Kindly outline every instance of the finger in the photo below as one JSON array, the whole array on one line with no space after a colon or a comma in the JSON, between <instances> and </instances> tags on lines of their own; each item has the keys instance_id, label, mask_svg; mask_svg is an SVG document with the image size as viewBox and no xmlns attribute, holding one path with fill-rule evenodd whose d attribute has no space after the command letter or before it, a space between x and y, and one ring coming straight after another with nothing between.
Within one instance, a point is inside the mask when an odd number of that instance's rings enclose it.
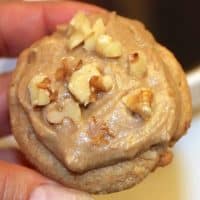
<instances>
[{"instance_id":1,"label":"finger","mask_svg":"<svg viewBox=\"0 0 200 200\"><path fill-rule=\"evenodd\" d=\"M54 30L56 25L67 21L79 10L83 10L89 12L103 11L95 6L93 6L88 4L76 2L66 1L67 2L47 3L6 3L0 5L0 55L8 56L14 56L18 55L20 51L27 47L32 43L40 38L45 35L48 34Z\"/></svg>"},{"instance_id":2,"label":"finger","mask_svg":"<svg viewBox=\"0 0 200 200\"><path fill-rule=\"evenodd\" d=\"M77 200L81 199L88 200L93 199L87 195L87 194L70 189L65 188L53 182L36 172L28 168L12 164L9 164L3 161L0 161L0 199L5 200L11 199L30 200L53 200L57 199L62 200L73 200L71 199Z\"/></svg>"},{"instance_id":3,"label":"finger","mask_svg":"<svg viewBox=\"0 0 200 200\"><path fill-rule=\"evenodd\" d=\"M13 149L3 149L5 150L0 150L0 160L3 161L8 161L6 162L18 164L26 166L33 168L31 164L26 160L24 156L20 151L21 150Z\"/></svg>"},{"instance_id":4,"label":"finger","mask_svg":"<svg viewBox=\"0 0 200 200\"><path fill-rule=\"evenodd\" d=\"M0 136L3 135L10 133L9 119L8 104L8 91L9 85L11 78L11 74L9 73L5 73L7 74L0 75Z\"/></svg>"},{"instance_id":5,"label":"finger","mask_svg":"<svg viewBox=\"0 0 200 200\"><path fill-rule=\"evenodd\" d=\"M0 137L0 150L5 149L19 149L19 146L13 135L8 135L10 136L6 136Z\"/></svg>"},{"instance_id":6,"label":"finger","mask_svg":"<svg viewBox=\"0 0 200 200\"><path fill-rule=\"evenodd\" d=\"M26 160L24 156L20 150L20 149L13 135L9 135L9 136L0 137L0 160L2 160L7 161L12 163L16 163L27 166L32 167L32 165Z\"/></svg>"}]
</instances>

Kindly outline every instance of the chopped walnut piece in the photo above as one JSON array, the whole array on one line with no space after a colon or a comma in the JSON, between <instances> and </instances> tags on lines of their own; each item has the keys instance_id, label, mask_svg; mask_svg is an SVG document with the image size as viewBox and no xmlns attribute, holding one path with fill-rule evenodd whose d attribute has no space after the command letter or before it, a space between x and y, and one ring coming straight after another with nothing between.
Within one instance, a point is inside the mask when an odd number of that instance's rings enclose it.
<instances>
[{"instance_id":1,"label":"chopped walnut piece","mask_svg":"<svg viewBox=\"0 0 200 200\"><path fill-rule=\"evenodd\" d=\"M85 38L83 34L82 33L77 31L78 32L73 33L69 38L67 44L68 48L71 50L79 45L83 42Z\"/></svg>"},{"instance_id":2,"label":"chopped walnut piece","mask_svg":"<svg viewBox=\"0 0 200 200\"><path fill-rule=\"evenodd\" d=\"M70 25L75 28L75 29L80 31L80 32L84 34L84 36L88 36L92 31L91 29L91 25L89 20L86 14L82 12L78 12L72 19L70 22Z\"/></svg>"},{"instance_id":3,"label":"chopped walnut piece","mask_svg":"<svg viewBox=\"0 0 200 200\"><path fill-rule=\"evenodd\" d=\"M64 57L62 60L62 62L64 66L69 68L69 66L71 70L70 73L71 71L70 77L72 73L76 70L80 69L83 64L83 63L82 59L72 56L66 56L68 57Z\"/></svg>"},{"instance_id":4,"label":"chopped walnut piece","mask_svg":"<svg viewBox=\"0 0 200 200\"><path fill-rule=\"evenodd\" d=\"M106 29L103 21L101 18L98 18L95 22L92 28L92 32L93 31L95 35L100 36L98 35L104 34Z\"/></svg>"},{"instance_id":5,"label":"chopped walnut piece","mask_svg":"<svg viewBox=\"0 0 200 200\"><path fill-rule=\"evenodd\" d=\"M56 102L52 102L54 103L49 104L46 109L47 113L46 111L46 118L49 123L56 124L62 123L63 119L64 119L63 114L60 110L59 112L58 106Z\"/></svg>"},{"instance_id":6,"label":"chopped walnut piece","mask_svg":"<svg viewBox=\"0 0 200 200\"><path fill-rule=\"evenodd\" d=\"M96 40L95 36L93 33L91 36L87 38L84 42L84 44L83 48L87 50L87 51L91 51L95 50Z\"/></svg>"},{"instance_id":7,"label":"chopped walnut piece","mask_svg":"<svg viewBox=\"0 0 200 200\"><path fill-rule=\"evenodd\" d=\"M50 99L51 103L52 101L56 101L58 97L58 91L51 91L50 89L49 93L50 91Z\"/></svg>"},{"instance_id":8,"label":"chopped walnut piece","mask_svg":"<svg viewBox=\"0 0 200 200\"><path fill-rule=\"evenodd\" d=\"M63 122L64 118L69 118L75 123L80 121L81 119L81 111L79 105L74 100L70 99L65 99L62 105L57 105L59 104L55 102L48 105L46 109L46 115L47 121L53 124L58 124Z\"/></svg>"},{"instance_id":9,"label":"chopped walnut piece","mask_svg":"<svg viewBox=\"0 0 200 200\"><path fill-rule=\"evenodd\" d=\"M114 41L112 37L108 35L104 34L100 35L97 39L96 46L96 51L103 56L110 58L120 57L122 54L122 46L120 42L118 41Z\"/></svg>"},{"instance_id":10,"label":"chopped walnut piece","mask_svg":"<svg viewBox=\"0 0 200 200\"><path fill-rule=\"evenodd\" d=\"M89 102L92 103L96 102L97 98L97 94L94 92L92 92L90 96Z\"/></svg>"},{"instance_id":11,"label":"chopped walnut piece","mask_svg":"<svg viewBox=\"0 0 200 200\"><path fill-rule=\"evenodd\" d=\"M145 77L146 73L147 73L147 69L146 67L147 63L145 55L141 52L137 52L133 53L128 56L129 70L130 75L131 75L137 78L141 78Z\"/></svg>"},{"instance_id":12,"label":"chopped walnut piece","mask_svg":"<svg viewBox=\"0 0 200 200\"><path fill-rule=\"evenodd\" d=\"M50 83L51 85L51 80L49 78L45 78L42 82L38 83L37 87L39 88L48 90L49 94L49 96L50 102L58 100L57 99L58 95L58 91L56 91L52 90L51 86Z\"/></svg>"},{"instance_id":13,"label":"chopped walnut piece","mask_svg":"<svg viewBox=\"0 0 200 200\"><path fill-rule=\"evenodd\" d=\"M64 57L62 60L62 64L63 66L57 69L55 73L55 77L57 81L64 81L68 79L72 74L74 71L80 69L80 68L82 64L82 60L78 59L74 58L76 57L70 56L68 57Z\"/></svg>"},{"instance_id":14,"label":"chopped walnut piece","mask_svg":"<svg viewBox=\"0 0 200 200\"><path fill-rule=\"evenodd\" d=\"M88 18L83 12L79 12L73 17L69 25L69 31L68 29L69 38L67 44L68 48L71 49L75 48L76 47L80 44L91 34L92 30L90 22Z\"/></svg>"},{"instance_id":15,"label":"chopped walnut piece","mask_svg":"<svg viewBox=\"0 0 200 200\"><path fill-rule=\"evenodd\" d=\"M68 36L67 45L70 50L71 50L78 46L84 42L84 44L83 48L84 48L89 51L95 50L100 54L103 56L110 58L114 58L119 57L122 55L122 47L120 42L118 41L114 41L112 37L108 35L105 34L105 32L106 28L102 19L101 18L97 19L92 27L91 26L89 18L84 14L84 13L80 12L74 16L69 25L68 30Z\"/></svg>"},{"instance_id":16,"label":"chopped walnut piece","mask_svg":"<svg viewBox=\"0 0 200 200\"><path fill-rule=\"evenodd\" d=\"M37 87L43 89L48 89L51 83L51 80L47 77L45 78L43 78L45 79L41 82L37 84Z\"/></svg>"},{"instance_id":17,"label":"chopped walnut piece","mask_svg":"<svg viewBox=\"0 0 200 200\"><path fill-rule=\"evenodd\" d=\"M98 37L99 36L105 33L105 26L103 20L100 18L98 18L94 24L92 28L92 33L89 37L85 39L83 48L84 48L89 51L95 50L96 42L96 41Z\"/></svg>"},{"instance_id":18,"label":"chopped walnut piece","mask_svg":"<svg viewBox=\"0 0 200 200\"><path fill-rule=\"evenodd\" d=\"M128 94L122 98L123 103L127 106L127 108L131 111L140 115L144 120L148 120L151 116L152 112L151 104L152 104L153 95L152 91L148 88L138 88L140 89L133 90Z\"/></svg>"},{"instance_id":19,"label":"chopped walnut piece","mask_svg":"<svg viewBox=\"0 0 200 200\"><path fill-rule=\"evenodd\" d=\"M81 104L85 105L85 106L90 103L96 101L96 96L95 92L99 92L100 91L105 92L109 91L112 87L113 86L113 82L110 76L105 76L101 75L97 64L95 63L91 63L89 64L83 65L80 69L74 72L70 78L68 86L69 90Z\"/></svg>"},{"instance_id":20,"label":"chopped walnut piece","mask_svg":"<svg viewBox=\"0 0 200 200\"><path fill-rule=\"evenodd\" d=\"M55 77L55 79L58 81L64 81L68 73L68 71L67 67L64 66L59 68L56 70Z\"/></svg>"},{"instance_id":21,"label":"chopped walnut piece","mask_svg":"<svg viewBox=\"0 0 200 200\"><path fill-rule=\"evenodd\" d=\"M28 85L28 88L30 96L31 104L34 106L42 106L46 105L50 103L50 94L47 88L47 87L49 83L49 79L44 75L40 74L35 76L34 76L31 80ZM40 88L41 87L43 88Z\"/></svg>"},{"instance_id":22,"label":"chopped walnut piece","mask_svg":"<svg viewBox=\"0 0 200 200\"><path fill-rule=\"evenodd\" d=\"M109 91L112 87L113 86L113 82L110 76L95 76L91 77L91 78L89 82L91 87L95 89L94 90L97 92L100 91L105 92Z\"/></svg>"},{"instance_id":23,"label":"chopped walnut piece","mask_svg":"<svg viewBox=\"0 0 200 200\"><path fill-rule=\"evenodd\" d=\"M100 72L99 71L97 68L97 64L95 63L92 63L84 65L81 68L73 73L69 81L68 87L70 91L81 104L87 105L90 101L91 92L90 87L89 80L90 82L91 77L96 76L100 76Z\"/></svg>"},{"instance_id":24,"label":"chopped walnut piece","mask_svg":"<svg viewBox=\"0 0 200 200\"><path fill-rule=\"evenodd\" d=\"M111 90L113 86L113 82L112 78L108 75L104 75L102 78L102 85L104 86L103 91L105 91L106 92Z\"/></svg>"},{"instance_id":25,"label":"chopped walnut piece","mask_svg":"<svg viewBox=\"0 0 200 200\"><path fill-rule=\"evenodd\" d=\"M109 130L109 128L105 122L95 119L97 118L93 116L90 121L88 132L89 137L90 136L92 144L97 145L108 144L110 138L114 138L114 137L113 133Z\"/></svg>"},{"instance_id":26,"label":"chopped walnut piece","mask_svg":"<svg viewBox=\"0 0 200 200\"><path fill-rule=\"evenodd\" d=\"M171 163L171 162L173 158L173 153L171 151L167 151L163 153L162 153L160 157L160 159L158 165L159 166L163 167Z\"/></svg>"}]
</instances>

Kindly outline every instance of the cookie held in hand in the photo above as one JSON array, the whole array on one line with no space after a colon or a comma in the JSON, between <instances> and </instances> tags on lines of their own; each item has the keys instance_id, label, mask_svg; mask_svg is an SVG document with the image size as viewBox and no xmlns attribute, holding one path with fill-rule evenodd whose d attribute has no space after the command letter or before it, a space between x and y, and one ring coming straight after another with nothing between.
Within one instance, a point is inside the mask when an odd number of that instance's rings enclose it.
<instances>
[{"instance_id":1,"label":"cookie held in hand","mask_svg":"<svg viewBox=\"0 0 200 200\"><path fill-rule=\"evenodd\" d=\"M189 90L183 70L172 54L164 47L157 43L153 37L140 22L120 17L114 13L94 14L87 15L80 12L75 15L69 24L60 25L54 34L47 36L34 44L20 55L12 80L10 91L10 112L12 129L17 141L29 161L44 174L67 186L93 193L108 193L122 190L133 186L138 183L157 167L169 164L173 158L170 148L186 131L190 124L191 118L191 100Z\"/></svg>"}]
</instances>

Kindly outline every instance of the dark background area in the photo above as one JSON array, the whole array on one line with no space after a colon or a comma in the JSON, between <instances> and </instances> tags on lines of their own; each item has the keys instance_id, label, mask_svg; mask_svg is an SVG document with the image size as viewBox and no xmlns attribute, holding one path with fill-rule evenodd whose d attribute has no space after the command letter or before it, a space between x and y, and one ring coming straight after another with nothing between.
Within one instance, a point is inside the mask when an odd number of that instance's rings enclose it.
<instances>
[{"instance_id":1,"label":"dark background area","mask_svg":"<svg viewBox=\"0 0 200 200\"><path fill-rule=\"evenodd\" d=\"M200 63L200 0L89 0L85 2L93 3L100 6L104 7L110 10L116 10L118 14L132 18L138 19L143 22L146 26L155 36L158 41L166 46L173 51L178 59L183 65L186 70L191 68Z\"/></svg>"}]
</instances>

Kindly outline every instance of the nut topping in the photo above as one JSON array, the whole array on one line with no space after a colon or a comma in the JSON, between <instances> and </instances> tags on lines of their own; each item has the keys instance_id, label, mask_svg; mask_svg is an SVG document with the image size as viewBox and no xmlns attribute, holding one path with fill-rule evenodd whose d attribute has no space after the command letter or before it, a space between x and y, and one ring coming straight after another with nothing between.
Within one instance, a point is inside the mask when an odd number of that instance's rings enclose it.
<instances>
[{"instance_id":1,"label":"nut topping","mask_svg":"<svg viewBox=\"0 0 200 200\"><path fill-rule=\"evenodd\" d=\"M91 25L89 20L85 13L82 12L78 12L72 19L70 23L70 24L74 29L79 31L86 37L92 32Z\"/></svg>"},{"instance_id":2,"label":"nut topping","mask_svg":"<svg viewBox=\"0 0 200 200\"><path fill-rule=\"evenodd\" d=\"M31 104L34 106L42 106L46 105L50 103L50 94L48 90L48 86L50 82L50 80L44 75L40 74L35 76L34 76L29 83L28 86L29 91L30 95Z\"/></svg>"},{"instance_id":3,"label":"nut topping","mask_svg":"<svg viewBox=\"0 0 200 200\"><path fill-rule=\"evenodd\" d=\"M71 70L72 72L76 70L80 69L80 68L82 65L82 60L76 57L72 56L66 56L68 57L64 57L62 60L62 62L64 66L69 68L70 67L72 69L74 70Z\"/></svg>"},{"instance_id":4,"label":"nut topping","mask_svg":"<svg viewBox=\"0 0 200 200\"><path fill-rule=\"evenodd\" d=\"M70 91L80 103L86 106L88 103L93 102L96 100L96 96L95 92L99 92L100 91L105 92L109 91L112 87L113 83L112 79L108 76L105 76L101 75L97 67L98 67L96 63L91 63L89 64L83 65L81 68L73 73L69 81L68 87Z\"/></svg>"},{"instance_id":5,"label":"nut topping","mask_svg":"<svg viewBox=\"0 0 200 200\"><path fill-rule=\"evenodd\" d=\"M58 97L58 91L53 91L49 90L50 94L50 99L51 103L52 101L56 101Z\"/></svg>"},{"instance_id":6,"label":"nut topping","mask_svg":"<svg viewBox=\"0 0 200 200\"><path fill-rule=\"evenodd\" d=\"M95 35L98 36L105 33L105 28L106 30L103 20L100 18L98 18L94 24L92 29Z\"/></svg>"},{"instance_id":7,"label":"nut topping","mask_svg":"<svg viewBox=\"0 0 200 200\"><path fill-rule=\"evenodd\" d=\"M93 63L90 64L87 64L82 66L79 70L75 71L72 75L69 82L68 87L70 91L76 98L80 103L86 105L90 102L90 98L91 92L89 82L92 76L100 76L100 73L97 68L97 64Z\"/></svg>"},{"instance_id":8,"label":"nut topping","mask_svg":"<svg viewBox=\"0 0 200 200\"><path fill-rule=\"evenodd\" d=\"M64 81L68 73L68 68L64 66L59 68L56 70L55 77L55 79L58 81Z\"/></svg>"},{"instance_id":9,"label":"nut topping","mask_svg":"<svg viewBox=\"0 0 200 200\"><path fill-rule=\"evenodd\" d=\"M148 120L151 116L152 112L151 103L152 103L153 95L152 91L148 88L140 88L132 91L122 99L123 102L131 112L138 113L144 120Z\"/></svg>"},{"instance_id":10,"label":"nut topping","mask_svg":"<svg viewBox=\"0 0 200 200\"><path fill-rule=\"evenodd\" d=\"M118 57L122 55L122 48L121 43L117 41L113 41L112 37L108 35L104 34L106 35L101 35L97 38L96 47L96 51L100 54L104 56L109 58L113 58Z\"/></svg>"},{"instance_id":11,"label":"nut topping","mask_svg":"<svg viewBox=\"0 0 200 200\"><path fill-rule=\"evenodd\" d=\"M46 117L48 121L49 122L53 124L58 124L63 122L64 118L69 118L74 122L79 122L81 119L81 111L79 105L74 100L70 99L65 99L63 103L63 105L58 105L58 103L55 103L55 102L48 105L46 109Z\"/></svg>"},{"instance_id":12,"label":"nut topping","mask_svg":"<svg viewBox=\"0 0 200 200\"><path fill-rule=\"evenodd\" d=\"M73 33L68 40L67 45L70 50L76 47L81 44L84 40L85 37L84 36L82 33L77 31L78 32Z\"/></svg>"},{"instance_id":13,"label":"nut topping","mask_svg":"<svg viewBox=\"0 0 200 200\"><path fill-rule=\"evenodd\" d=\"M73 49L74 48L80 44L90 35L92 31L89 19L88 18L84 13L80 12L74 16L71 21L69 27L68 33L70 36L68 42L68 47L69 49Z\"/></svg>"},{"instance_id":14,"label":"nut topping","mask_svg":"<svg viewBox=\"0 0 200 200\"><path fill-rule=\"evenodd\" d=\"M55 75L56 80L59 81L64 81L70 77L74 71L79 69L81 64L82 64L82 60L78 59L72 56L68 56L70 57L66 57L62 59L62 64L63 66L57 69Z\"/></svg>"},{"instance_id":15,"label":"nut topping","mask_svg":"<svg viewBox=\"0 0 200 200\"><path fill-rule=\"evenodd\" d=\"M83 48L89 51L96 50L96 52L103 56L110 58L114 58L119 57L122 55L122 47L120 42L118 41L114 41L112 37L106 34L105 35L106 28L102 19L101 18L97 19L92 27L91 26L89 18L83 13L81 12L77 14L76 14L71 21L68 28L68 40L67 45L70 50L71 50L79 45L84 42L84 44Z\"/></svg>"},{"instance_id":16,"label":"nut topping","mask_svg":"<svg viewBox=\"0 0 200 200\"><path fill-rule=\"evenodd\" d=\"M51 83L51 80L47 77L45 78L43 78L45 79L41 82L37 84L37 87L41 89L48 89Z\"/></svg>"},{"instance_id":17,"label":"nut topping","mask_svg":"<svg viewBox=\"0 0 200 200\"><path fill-rule=\"evenodd\" d=\"M103 21L100 17L99 19L97 19L92 28L92 34L85 40L83 48L84 48L89 51L95 50L96 42L97 38L101 35L105 33L105 26Z\"/></svg>"},{"instance_id":18,"label":"nut topping","mask_svg":"<svg viewBox=\"0 0 200 200\"><path fill-rule=\"evenodd\" d=\"M133 76L137 78L142 78L146 75L147 71L146 64L147 66L147 63L145 55L141 52L136 52L134 53L129 55L128 57L129 69L129 73Z\"/></svg>"},{"instance_id":19,"label":"nut topping","mask_svg":"<svg viewBox=\"0 0 200 200\"><path fill-rule=\"evenodd\" d=\"M96 92L100 91L105 92L109 91L112 87L113 86L113 82L110 76L93 76L90 80L90 85Z\"/></svg>"}]
</instances>

